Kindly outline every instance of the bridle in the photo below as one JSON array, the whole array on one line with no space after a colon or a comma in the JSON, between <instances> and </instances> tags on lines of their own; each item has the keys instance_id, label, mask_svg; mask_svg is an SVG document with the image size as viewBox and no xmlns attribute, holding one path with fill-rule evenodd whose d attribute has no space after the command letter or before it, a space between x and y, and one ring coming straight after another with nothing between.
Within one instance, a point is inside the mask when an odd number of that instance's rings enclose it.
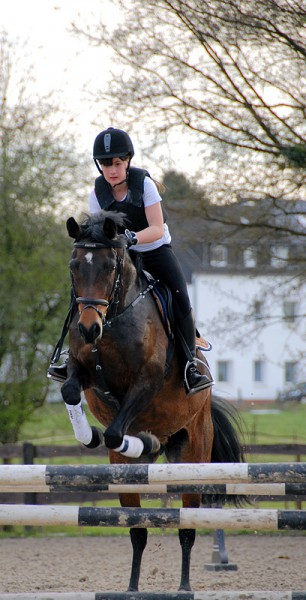
<instances>
[{"instance_id":1,"label":"bridle","mask_svg":"<svg viewBox=\"0 0 306 600\"><path fill-rule=\"evenodd\" d=\"M72 287L76 304L79 305L81 304L85 306L79 311L80 316L87 309L91 308L95 310L101 319L103 324L106 322L108 312L111 311L113 317L117 315L117 313L119 302L119 295L123 282L123 276L124 254L121 257L116 250L117 245L114 244L108 245L98 242L74 242L74 248L91 249L98 249L111 247L114 251L116 260L115 265L114 283L108 300L104 298L79 297L75 295L75 289L72 272L71 277ZM107 307L105 314L97 307L102 306ZM124 249L124 247L120 245Z\"/></svg>"},{"instance_id":2,"label":"bridle","mask_svg":"<svg viewBox=\"0 0 306 600\"><path fill-rule=\"evenodd\" d=\"M103 327L111 327L114 321L122 316L128 309L133 308L140 300L145 298L148 292L152 290L155 282L148 284L144 290L140 291L134 300L118 314L119 296L123 283L124 251L122 258L115 249L118 247L125 248L114 240L111 244L106 244L98 242L74 242L74 248L80 248L87 249L113 248L116 255L116 261L114 283L109 299L100 298L78 297L76 295L72 272L70 271L71 278L72 296L73 296L69 311L62 329L61 335L56 345L51 358L51 363L57 363L60 357L61 351L65 337L67 334L75 313L73 308L74 302L78 305L81 304L85 305L81 312L91 307L97 312L102 321ZM104 315L98 306L105 306L107 309Z\"/></svg>"}]
</instances>

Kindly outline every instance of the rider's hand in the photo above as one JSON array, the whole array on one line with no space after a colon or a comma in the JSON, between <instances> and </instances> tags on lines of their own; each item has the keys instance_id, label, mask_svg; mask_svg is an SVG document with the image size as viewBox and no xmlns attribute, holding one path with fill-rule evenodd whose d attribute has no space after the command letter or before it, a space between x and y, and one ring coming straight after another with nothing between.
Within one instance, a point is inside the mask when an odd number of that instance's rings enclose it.
<instances>
[{"instance_id":1,"label":"rider's hand","mask_svg":"<svg viewBox=\"0 0 306 600\"><path fill-rule=\"evenodd\" d=\"M137 234L134 232L127 229L125 229L125 235L127 242L128 247L132 246L137 244L138 242Z\"/></svg>"}]
</instances>

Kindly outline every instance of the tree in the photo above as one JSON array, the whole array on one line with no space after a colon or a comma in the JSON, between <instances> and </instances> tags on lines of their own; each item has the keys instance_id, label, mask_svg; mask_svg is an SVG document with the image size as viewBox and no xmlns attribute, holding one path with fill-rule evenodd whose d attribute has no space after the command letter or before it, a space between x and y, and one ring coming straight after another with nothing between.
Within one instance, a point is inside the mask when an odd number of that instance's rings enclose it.
<instances>
[{"instance_id":1,"label":"tree","mask_svg":"<svg viewBox=\"0 0 306 600\"><path fill-rule=\"evenodd\" d=\"M194 145L195 153L201 150L206 167L209 160L210 178L215 200L226 202L250 193L261 197L268 195L285 198L305 198L306 176L305 88L306 84L306 45L305 34L306 0L213 0L206 2L199 0L129 0L114 0L120 9L120 23L113 30L103 24L103 16L97 19L97 25L86 30L74 23L74 33L86 36L91 43L112 50L114 59L112 77L107 87L96 93L97 103L109 103L111 116L115 113L125 127L134 128L140 123L150 140L149 147L158 151L162 134L165 140L172 131L181 136L185 133Z\"/></svg>"},{"instance_id":2,"label":"tree","mask_svg":"<svg viewBox=\"0 0 306 600\"><path fill-rule=\"evenodd\" d=\"M1 411L0 432L0 443L16 441L23 423L45 399L48 387L46 372L52 346L59 335L61 326L69 304L69 276L68 265L69 247L61 212L67 195L77 198L84 179L84 160L80 158L67 134L63 134L60 124L62 115L50 100L27 96L32 73L18 80L18 63L6 35L2 34L0 42L0 140L0 220L1 224L0 253L0 404Z\"/></svg>"}]
</instances>

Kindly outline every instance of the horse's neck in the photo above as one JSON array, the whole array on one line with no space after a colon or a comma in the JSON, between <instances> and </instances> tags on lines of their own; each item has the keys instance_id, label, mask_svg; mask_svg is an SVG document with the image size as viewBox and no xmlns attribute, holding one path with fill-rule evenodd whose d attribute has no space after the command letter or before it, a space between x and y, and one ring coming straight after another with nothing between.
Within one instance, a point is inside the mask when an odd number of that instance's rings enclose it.
<instances>
[{"instance_id":1,"label":"horse's neck","mask_svg":"<svg viewBox=\"0 0 306 600\"><path fill-rule=\"evenodd\" d=\"M142 279L139 275L135 266L131 260L126 262L124 269L123 276L123 285L122 304L122 308L126 308L135 298L140 291L142 291L144 286Z\"/></svg>"}]
</instances>

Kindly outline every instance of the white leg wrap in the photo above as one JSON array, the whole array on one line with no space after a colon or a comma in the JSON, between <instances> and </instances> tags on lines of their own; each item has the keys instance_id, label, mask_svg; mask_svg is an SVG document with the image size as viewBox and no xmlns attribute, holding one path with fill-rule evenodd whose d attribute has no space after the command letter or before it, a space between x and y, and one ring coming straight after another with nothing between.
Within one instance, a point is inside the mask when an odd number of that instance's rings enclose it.
<instances>
[{"instance_id":1,"label":"white leg wrap","mask_svg":"<svg viewBox=\"0 0 306 600\"><path fill-rule=\"evenodd\" d=\"M69 416L74 432L76 439L83 444L87 445L91 442L92 438L92 431L83 408L81 402L75 406L65 403Z\"/></svg>"},{"instance_id":2,"label":"white leg wrap","mask_svg":"<svg viewBox=\"0 0 306 600\"><path fill-rule=\"evenodd\" d=\"M123 455L129 457L136 458L140 457L143 451L144 447L142 440L134 436L124 435L122 444L117 448L113 449L117 452L119 452Z\"/></svg>"}]
</instances>

